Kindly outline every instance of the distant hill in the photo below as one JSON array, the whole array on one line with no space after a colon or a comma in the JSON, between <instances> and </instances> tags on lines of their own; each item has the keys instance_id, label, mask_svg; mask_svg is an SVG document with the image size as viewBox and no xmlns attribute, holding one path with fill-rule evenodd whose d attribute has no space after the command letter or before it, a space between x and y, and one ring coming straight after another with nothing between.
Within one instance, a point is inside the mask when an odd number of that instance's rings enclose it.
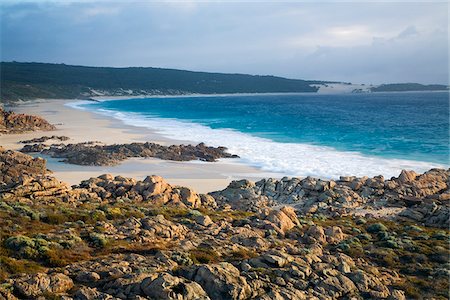
<instances>
[{"instance_id":1,"label":"distant hill","mask_svg":"<svg viewBox=\"0 0 450 300\"><path fill-rule=\"evenodd\" d=\"M198 72L169 69L132 67L126 68L96 67L75 66L62 64L36 63L1 62L1 92L0 96L2 101L13 101L19 99L46 98L86 98L104 95L108 96L127 95L152 95L167 94L171 95L196 93L197 94L252 93L288 92L317 92L318 88L311 85L318 82L284 78L272 76L259 76L239 74L230 74Z\"/></svg>"},{"instance_id":2,"label":"distant hill","mask_svg":"<svg viewBox=\"0 0 450 300\"><path fill-rule=\"evenodd\" d=\"M438 91L449 90L448 86L435 84L429 85L424 85L416 83L397 83L395 84L383 84L379 86L373 87L371 89L372 92L390 92L411 91Z\"/></svg>"},{"instance_id":3,"label":"distant hill","mask_svg":"<svg viewBox=\"0 0 450 300\"><path fill-rule=\"evenodd\" d=\"M377 86L354 85L350 83L325 81L290 79L273 76L267 76L198 72L181 70L145 67L134 67L122 68L77 66L61 64L39 63L0 62L0 102L6 102L39 98L58 99L86 99L97 96L122 96L204 94L249 93L273 93L304 92L335 93L368 92L428 91L449 90L446 85L425 85L414 83L385 84Z\"/></svg>"}]
</instances>

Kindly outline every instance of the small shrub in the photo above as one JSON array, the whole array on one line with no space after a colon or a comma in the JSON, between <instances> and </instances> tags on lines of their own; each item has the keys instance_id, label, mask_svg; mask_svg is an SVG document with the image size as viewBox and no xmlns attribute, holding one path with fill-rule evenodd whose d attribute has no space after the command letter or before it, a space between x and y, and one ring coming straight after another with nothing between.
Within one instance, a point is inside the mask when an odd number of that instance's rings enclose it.
<instances>
[{"instance_id":1,"label":"small shrub","mask_svg":"<svg viewBox=\"0 0 450 300\"><path fill-rule=\"evenodd\" d=\"M82 241L82 240L79 236L72 234L68 236L67 239L59 240L58 243L60 245L65 249L69 249L74 247L76 245Z\"/></svg>"},{"instance_id":2,"label":"small shrub","mask_svg":"<svg viewBox=\"0 0 450 300\"><path fill-rule=\"evenodd\" d=\"M389 239L389 240L384 241L383 246L389 248L399 248L399 247L396 241L394 240Z\"/></svg>"},{"instance_id":3,"label":"small shrub","mask_svg":"<svg viewBox=\"0 0 450 300\"><path fill-rule=\"evenodd\" d=\"M27 246L22 248L16 253L21 257L24 258L32 259L36 259L39 255L39 252L35 249Z\"/></svg>"},{"instance_id":4,"label":"small shrub","mask_svg":"<svg viewBox=\"0 0 450 300\"><path fill-rule=\"evenodd\" d=\"M13 209L13 207L12 207L5 202L4 201L0 201L0 210L8 211L12 211Z\"/></svg>"},{"instance_id":5,"label":"small shrub","mask_svg":"<svg viewBox=\"0 0 450 300\"><path fill-rule=\"evenodd\" d=\"M367 222L366 220L362 218L359 218L354 222L358 225L362 225L367 223Z\"/></svg>"},{"instance_id":6,"label":"small shrub","mask_svg":"<svg viewBox=\"0 0 450 300\"><path fill-rule=\"evenodd\" d=\"M60 213L56 213L50 212L51 213L47 213L44 217L43 215L42 220L46 223L54 225L59 225L69 221L68 217L67 216Z\"/></svg>"},{"instance_id":7,"label":"small shrub","mask_svg":"<svg viewBox=\"0 0 450 300\"><path fill-rule=\"evenodd\" d=\"M369 225L367 228L367 232L371 233L386 232L388 230L386 226L380 223L376 223Z\"/></svg>"},{"instance_id":8,"label":"small shrub","mask_svg":"<svg viewBox=\"0 0 450 300\"><path fill-rule=\"evenodd\" d=\"M371 236L371 235L366 233L364 234L359 234L356 236L359 240L366 241L370 241L372 237Z\"/></svg>"},{"instance_id":9,"label":"small shrub","mask_svg":"<svg viewBox=\"0 0 450 300\"><path fill-rule=\"evenodd\" d=\"M253 258L258 256L258 253L255 251L251 249L243 248L238 248L240 249L231 252L231 259L234 260L239 260L237 261Z\"/></svg>"},{"instance_id":10,"label":"small shrub","mask_svg":"<svg viewBox=\"0 0 450 300\"><path fill-rule=\"evenodd\" d=\"M123 217L125 218L129 218L133 217L138 218L144 218L145 216L145 214L139 210L133 208L128 210L127 209L124 213L123 211Z\"/></svg>"},{"instance_id":11,"label":"small shrub","mask_svg":"<svg viewBox=\"0 0 450 300\"><path fill-rule=\"evenodd\" d=\"M29 206L19 204L14 206L14 210L20 215L25 216L27 216L31 218L31 220L39 220L40 218L40 217L39 213L32 210Z\"/></svg>"},{"instance_id":12,"label":"small shrub","mask_svg":"<svg viewBox=\"0 0 450 300\"><path fill-rule=\"evenodd\" d=\"M152 216L163 215L165 219L170 220L174 220L174 218L179 218L188 217L189 215L189 210L185 209L186 208L170 207L159 207L161 208L151 209L148 214Z\"/></svg>"},{"instance_id":13,"label":"small shrub","mask_svg":"<svg viewBox=\"0 0 450 300\"><path fill-rule=\"evenodd\" d=\"M94 222L101 221L105 221L106 219L106 215L104 211L100 210L95 210L92 214L91 216L91 220Z\"/></svg>"},{"instance_id":14,"label":"small shrub","mask_svg":"<svg viewBox=\"0 0 450 300\"><path fill-rule=\"evenodd\" d=\"M407 231L422 232L423 232L423 229L418 226L414 225L407 225L409 226L405 226L404 229Z\"/></svg>"},{"instance_id":15,"label":"small shrub","mask_svg":"<svg viewBox=\"0 0 450 300\"><path fill-rule=\"evenodd\" d=\"M171 254L171 259L178 263L180 265L190 266L191 265L194 263L192 259L190 258L189 254L182 252L175 252Z\"/></svg>"},{"instance_id":16,"label":"small shrub","mask_svg":"<svg viewBox=\"0 0 450 300\"><path fill-rule=\"evenodd\" d=\"M438 231L436 232L431 236L433 239L440 240L444 240L448 238L448 234L447 236L446 232L442 231Z\"/></svg>"},{"instance_id":17,"label":"small shrub","mask_svg":"<svg viewBox=\"0 0 450 300\"><path fill-rule=\"evenodd\" d=\"M201 264L206 264L218 261L219 257L218 253L213 250L204 248L197 248L199 249L191 250L190 254L192 261L196 264L200 263Z\"/></svg>"},{"instance_id":18,"label":"small shrub","mask_svg":"<svg viewBox=\"0 0 450 300\"><path fill-rule=\"evenodd\" d=\"M107 218L110 219L117 219L121 217L122 217L122 212L120 208L118 207L115 207L111 208L107 208L106 212L107 214Z\"/></svg>"},{"instance_id":19,"label":"small shrub","mask_svg":"<svg viewBox=\"0 0 450 300\"><path fill-rule=\"evenodd\" d=\"M62 267L67 265L68 263L68 261L63 257L62 252L49 250L46 254L45 257L47 264L53 267Z\"/></svg>"},{"instance_id":20,"label":"small shrub","mask_svg":"<svg viewBox=\"0 0 450 300\"><path fill-rule=\"evenodd\" d=\"M379 264L382 266L392 268L398 265L399 261L398 255L392 250L390 249L376 249L370 253L371 257Z\"/></svg>"},{"instance_id":21,"label":"small shrub","mask_svg":"<svg viewBox=\"0 0 450 300\"><path fill-rule=\"evenodd\" d=\"M90 233L89 237L94 246L100 248L104 248L108 244L108 240L106 238L103 234L95 233Z\"/></svg>"},{"instance_id":22,"label":"small shrub","mask_svg":"<svg viewBox=\"0 0 450 300\"><path fill-rule=\"evenodd\" d=\"M35 242L33 239L26 236L20 235L16 235L18 236L13 236L6 239L5 244L6 247L11 250L18 251L23 248L26 247L34 248L35 246Z\"/></svg>"}]
</instances>

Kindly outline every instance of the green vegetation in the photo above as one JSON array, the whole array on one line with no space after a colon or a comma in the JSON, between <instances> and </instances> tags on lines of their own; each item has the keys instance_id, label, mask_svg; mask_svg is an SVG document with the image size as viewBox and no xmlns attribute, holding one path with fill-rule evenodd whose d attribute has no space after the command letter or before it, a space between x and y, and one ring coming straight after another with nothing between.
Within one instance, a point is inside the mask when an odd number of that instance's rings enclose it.
<instances>
[{"instance_id":1,"label":"green vegetation","mask_svg":"<svg viewBox=\"0 0 450 300\"><path fill-rule=\"evenodd\" d=\"M398 83L394 84L383 84L379 86L370 88L372 92L391 92L412 91L440 91L449 90L449 86L435 84L431 85L424 85L416 83Z\"/></svg>"},{"instance_id":2,"label":"green vegetation","mask_svg":"<svg viewBox=\"0 0 450 300\"><path fill-rule=\"evenodd\" d=\"M88 98L93 95L91 89L102 91L107 91L110 95L159 94L185 94L189 93L208 94L233 93L258 93L281 92L315 92L319 89L311 86L314 82L270 76L259 76L240 74L230 74L197 72L169 69L132 67L134 68L116 68L72 66L63 64L1 62L1 98L2 102L20 99L45 98Z\"/></svg>"},{"instance_id":3,"label":"green vegetation","mask_svg":"<svg viewBox=\"0 0 450 300\"><path fill-rule=\"evenodd\" d=\"M332 252L342 252L354 258L362 258L379 266L398 272L404 279L397 284L398 288L406 292L407 299L423 299L427 295L434 295L435 299L444 299L448 297L449 284L447 275L441 275L440 273L447 274L450 253L449 248L449 233L439 229L419 226L408 222L401 223L392 221L383 220L367 219L367 224L359 219L354 219L350 217L343 217L338 219L313 219L314 223L323 227L334 226L339 226L348 237L336 245L330 245ZM433 286L430 285L430 278L433 278ZM307 230L307 226L303 230Z\"/></svg>"},{"instance_id":4,"label":"green vegetation","mask_svg":"<svg viewBox=\"0 0 450 300\"><path fill-rule=\"evenodd\" d=\"M154 241L150 243L135 243L128 240L114 240L106 237L103 226L98 226L98 222L122 222L134 217L139 218L163 215L165 219L184 224L194 223L195 216L201 214L208 215L216 221L225 220L231 221L244 219L255 214L237 210L229 211L217 211L205 209L194 210L172 206L156 206L150 202L136 205L136 203L119 201L107 203L85 203L75 208L68 203L58 202L57 206L50 204L12 204L8 202L0 201L0 280L8 278L12 275L20 273L34 273L49 267L62 267L75 262L88 260L97 257L114 253L126 253L153 254L160 250L169 249L174 246L162 241ZM178 257L177 260L186 260L185 264L217 262L226 259L231 261L257 256L252 250L240 249L235 251L223 258L213 250L208 248L199 248L191 251L187 257ZM89 232L84 231L85 226L93 226L93 231Z\"/></svg>"}]
</instances>

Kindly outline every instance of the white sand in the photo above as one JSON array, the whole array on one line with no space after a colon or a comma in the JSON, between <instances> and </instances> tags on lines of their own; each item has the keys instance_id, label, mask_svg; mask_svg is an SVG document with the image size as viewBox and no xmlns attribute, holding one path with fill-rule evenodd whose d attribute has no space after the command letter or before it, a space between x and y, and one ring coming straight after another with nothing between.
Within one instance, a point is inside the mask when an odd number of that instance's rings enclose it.
<instances>
[{"instance_id":1,"label":"white sand","mask_svg":"<svg viewBox=\"0 0 450 300\"><path fill-rule=\"evenodd\" d=\"M53 171L57 178L72 185L77 184L82 180L108 173L141 179L148 175L159 175L165 178L170 184L189 186L202 193L218 190L225 188L231 180L246 178L252 180L271 177L280 178L282 174L263 172L257 168L245 165L238 159L223 159L217 162L211 163L195 161L191 162L178 162L153 159L134 158L123 162L117 166L109 167L81 166L63 163L53 158L45 157L48 161L48 168ZM74 109L64 105L75 100L39 100L18 105L14 107L5 107L16 112L42 116L57 127L56 131L28 133L24 134L0 135L0 144L7 149L19 150L23 145L19 141L40 137L46 135L63 135L71 138L65 143L74 143L90 141L98 141L108 144L138 142L154 142L167 145L172 144L188 143L184 141L177 141L168 139L148 129L140 127L128 126L115 119L85 111ZM49 141L47 143L55 143L60 141Z\"/></svg>"}]
</instances>

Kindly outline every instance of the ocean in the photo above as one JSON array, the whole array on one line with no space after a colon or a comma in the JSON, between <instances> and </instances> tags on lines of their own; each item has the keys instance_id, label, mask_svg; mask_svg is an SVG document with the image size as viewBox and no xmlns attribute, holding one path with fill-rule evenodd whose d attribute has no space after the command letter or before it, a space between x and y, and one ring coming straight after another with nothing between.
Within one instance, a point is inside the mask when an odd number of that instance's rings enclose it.
<instances>
[{"instance_id":1,"label":"ocean","mask_svg":"<svg viewBox=\"0 0 450 300\"><path fill-rule=\"evenodd\" d=\"M449 168L449 92L405 92L400 93L342 94L270 94L158 97L94 102L90 101L73 103L72 106L117 118L127 124L151 129L169 138L197 142L205 142L208 146L226 146L231 153L239 155L242 163L256 166L265 171L278 172L288 176L316 176L326 178L335 178L341 175L373 176L381 174L386 177L397 176L402 169L410 169L422 172L434 167Z\"/></svg>"}]
</instances>

